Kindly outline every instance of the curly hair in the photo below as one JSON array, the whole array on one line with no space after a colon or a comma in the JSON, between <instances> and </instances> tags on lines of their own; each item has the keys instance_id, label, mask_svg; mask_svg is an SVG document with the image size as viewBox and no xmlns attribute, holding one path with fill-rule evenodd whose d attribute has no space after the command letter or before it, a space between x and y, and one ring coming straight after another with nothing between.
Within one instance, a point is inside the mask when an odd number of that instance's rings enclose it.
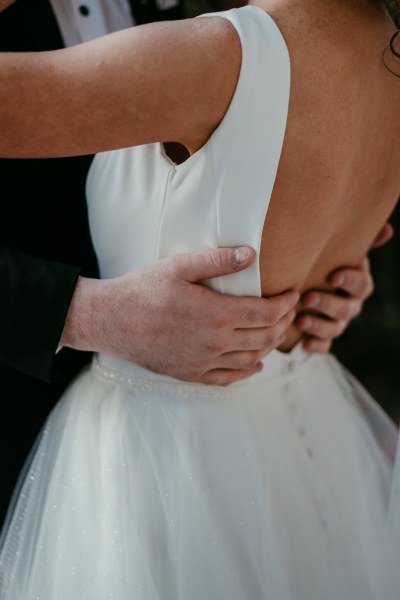
<instances>
[{"instance_id":1,"label":"curly hair","mask_svg":"<svg viewBox=\"0 0 400 600\"><path fill-rule=\"evenodd\" d=\"M400 29L400 0L381 0L381 4L384 6L388 13L391 17L398 28Z\"/></svg>"},{"instance_id":2,"label":"curly hair","mask_svg":"<svg viewBox=\"0 0 400 600\"><path fill-rule=\"evenodd\" d=\"M393 20L398 30L392 37L388 46L384 51L382 56L383 62L388 71L400 79L400 50L399 46L400 36L400 0L379 0L381 5L385 8L387 12ZM388 53L391 53L391 62L388 58Z\"/></svg>"}]
</instances>

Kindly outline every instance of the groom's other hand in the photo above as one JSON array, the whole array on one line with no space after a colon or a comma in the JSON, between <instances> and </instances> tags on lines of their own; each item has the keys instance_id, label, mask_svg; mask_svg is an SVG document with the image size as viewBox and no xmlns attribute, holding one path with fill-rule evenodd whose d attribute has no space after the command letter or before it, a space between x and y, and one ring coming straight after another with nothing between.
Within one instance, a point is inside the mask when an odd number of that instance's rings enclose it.
<instances>
[{"instance_id":1,"label":"groom's other hand","mask_svg":"<svg viewBox=\"0 0 400 600\"><path fill-rule=\"evenodd\" d=\"M252 264L256 254L250 247L237 248L220 248L202 253L177 255L138 269L118 278L106 280L80 278L74 294L60 344L80 350L96 351L138 363L146 368L184 380L219 385L227 385L244 378L260 370L262 358L283 341L285 331L294 318L293 308L299 299L299 294L290 291L271 298L239 297L220 294L200 284L200 281L241 271Z\"/></svg>"},{"instance_id":2,"label":"groom's other hand","mask_svg":"<svg viewBox=\"0 0 400 600\"><path fill-rule=\"evenodd\" d=\"M370 269L369 259L365 257L357 268L344 268L336 270L328 276L327 282L332 288L331 292L315 290L304 293L302 301L305 311L309 310L313 313L303 313L296 319L296 325L306 336L303 342L303 348L312 353L324 353L330 350L333 341L343 333L353 319L361 313L364 303L374 291L374 284ZM393 237L394 231L390 224L386 223L381 230L372 244L371 249L378 248L384 245Z\"/></svg>"}]
</instances>

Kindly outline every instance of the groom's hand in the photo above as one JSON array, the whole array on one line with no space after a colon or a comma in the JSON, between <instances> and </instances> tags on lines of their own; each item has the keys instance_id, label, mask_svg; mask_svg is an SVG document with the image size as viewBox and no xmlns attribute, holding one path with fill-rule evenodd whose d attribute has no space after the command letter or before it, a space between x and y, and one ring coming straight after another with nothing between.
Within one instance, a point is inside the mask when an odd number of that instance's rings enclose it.
<instances>
[{"instance_id":1,"label":"groom's hand","mask_svg":"<svg viewBox=\"0 0 400 600\"><path fill-rule=\"evenodd\" d=\"M336 270L328 278L328 282L332 289L332 292L313 290L305 293L302 298L302 303L305 311L310 310L310 313L304 312L297 317L296 325L306 336L303 342L303 347L310 353L325 353L330 349L334 339L340 336L349 325L351 321L361 313L364 301L372 294L374 288L373 281L370 271L368 259L365 257L357 268L345 268Z\"/></svg>"},{"instance_id":2,"label":"groom's hand","mask_svg":"<svg viewBox=\"0 0 400 600\"><path fill-rule=\"evenodd\" d=\"M296 325L306 336L303 342L304 349L312 353L325 353L329 350L335 338L340 336L345 330L353 319L361 313L364 303L373 292L374 284L370 269L369 261L366 256L357 268L344 268L338 269L329 275L327 282L331 287L331 292L313 290L305 293L302 298L304 309L313 312L300 314L296 320ZM383 246L393 237L394 231L390 224L386 223L379 232L371 247L373 249Z\"/></svg>"},{"instance_id":3,"label":"groom's hand","mask_svg":"<svg viewBox=\"0 0 400 600\"><path fill-rule=\"evenodd\" d=\"M203 280L233 273L247 268L255 259L254 250L247 248L222 248L196 254L181 254L138 269L122 277L106 280L80 279L71 304L61 341L62 345L77 349L101 352L137 363L152 370L184 380L220 385L227 385L257 372L261 367L260 360L283 341L284 333L294 317L293 309L300 295L290 291L272 298L238 297L220 294L198 283Z\"/></svg>"}]
</instances>

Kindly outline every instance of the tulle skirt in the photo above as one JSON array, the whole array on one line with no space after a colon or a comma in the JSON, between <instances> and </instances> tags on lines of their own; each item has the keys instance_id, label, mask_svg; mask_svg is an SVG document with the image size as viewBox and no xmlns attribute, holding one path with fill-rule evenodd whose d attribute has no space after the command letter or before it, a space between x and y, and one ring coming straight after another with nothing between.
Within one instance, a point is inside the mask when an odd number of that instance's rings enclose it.
<instances>
[{"instance_id":1,"label":"tulle skirt","mask_svg":"<svg viewBox=\"0 0 400 600\"><path fill-rule=\"evenodd\" d=\"M389 508L388 516L386 524L386 539L383 562L384 566L383 587L382 600L399 600L400 594L400 444L398 444L397 455L394 471Z\"/></svg>"},{"instance_id":2,"label":"tulle skirt","mask_svg":"<svg viewBox=\"0 0 400 600\"><path fill-rule=\"evenodd\" d=\"M0 600L381 600L385 532L397 429L363 389L331 356L310 356L299 350L290 356L275 351L266 361L264 371L249 380L226 388L179 382L101 356L75 380L51 414L28 461L3 531L0 553Z\"/></svg>"}]
</instances>

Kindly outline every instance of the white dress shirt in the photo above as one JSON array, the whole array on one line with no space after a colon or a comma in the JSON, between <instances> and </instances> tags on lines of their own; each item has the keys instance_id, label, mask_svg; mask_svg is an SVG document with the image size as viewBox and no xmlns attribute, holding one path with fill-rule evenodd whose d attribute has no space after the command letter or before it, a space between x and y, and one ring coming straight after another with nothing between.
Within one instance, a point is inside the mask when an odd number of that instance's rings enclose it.
<instances>
[{"instance_id":1,"label":"white dress shirt","mask_svg":"<svg viewBox=\"0 0 400 600\"><path fill-rule=\"evenodd\" d=\"M102 35L126 28L134 25L134 19L129 6L128 0L50 0L54 12L66 47L87 41Z\"/></svg>"}]
</instances>

